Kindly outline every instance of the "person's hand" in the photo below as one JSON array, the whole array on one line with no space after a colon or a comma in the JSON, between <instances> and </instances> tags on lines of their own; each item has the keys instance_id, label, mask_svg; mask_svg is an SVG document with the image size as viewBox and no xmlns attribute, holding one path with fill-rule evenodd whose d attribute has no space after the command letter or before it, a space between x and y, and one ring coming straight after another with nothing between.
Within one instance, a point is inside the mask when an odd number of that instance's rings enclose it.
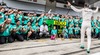
<instances>
[{"instance_id":1,"label":"person's hand","mask_svg":"<svg viewBox=\"0 0 100 55\"><path fill-rule=\"evenodd\" d=\"M31 32L35 32L35 30L31 30Z\"/></svg>"},{"instance_id":2,"label":"person's hand","mask_svg":"<svg viewBox=\"0 0 100 55\"><path fill-rule=\"evenodd\" d=\"M0 16L0 19L2 19L2 16Z\"/></svg>"},{"instance_id":3,"label":"person's hand","mask_svg":"<svg viewBox=\"0 0 100 55\"><path fill-rule=\"evenodd\" d=\"M46 30L45 27L44 30Z\"/></svg>"},{"instance_id":4,"label":"person's hand","mask_svg":"<svg viewBox=\"0 0 100 55\"><path fill-rule=\"evenodd\" d=\"M67 6L71 6L71 4L68 0L67 2Z\"/></svg>"},{"instance_id":5,"label":"person's hand","mask_svg":"<svg viewBox=\"0 0 100 55\"><path fill-rule=\"evenodd\" d=\"M17 30L15 29L13 29L14 34Z\"/></svg>"},{"instance_id":6,"label":"person's hand","mask_svg":"<svg viewBox=\"0 0 100 55\"><path fill-rule=\"evenodd\" d=\"M51 8L48 12L48 14L50 14L52 10Z\"/></svg>"},{"instance_id":7,"label":"person's hand","mask_svg":"<svg viewBox=\"0 0 100 55\"><path fill-rule=\"evenodd\" d=\"M4 22L4 25L7 21L7 18Z\"/></svg>"},{"instance_id":8,"label":"person's hand","mask_svg":"<svg viewBox=\"0 0 100 55\"><path fill-rule=\"evenodd\" d=\"M43 15L42 13L40 17L43 17L44 16L44 12Z\"/></svg>"},{"instance_id":9,"label":"person's hand","mask_svg":"<svg viewBox=\"0 0 100 55\"><path fill-rule=\"evenodd\" d=\"M52 11L52 9L48 10L51 11Z\"/></svg>"}]
</instances>

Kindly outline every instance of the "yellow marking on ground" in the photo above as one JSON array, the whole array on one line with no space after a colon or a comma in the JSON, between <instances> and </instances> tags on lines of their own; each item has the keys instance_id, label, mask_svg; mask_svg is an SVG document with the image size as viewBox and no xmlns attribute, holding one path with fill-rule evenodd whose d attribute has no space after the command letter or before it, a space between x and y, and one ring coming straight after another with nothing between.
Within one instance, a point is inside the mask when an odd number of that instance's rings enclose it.
<instances>
[{"instance_id":1,"label":"yellow marking on ground","mask_svg":"<svg viewBox=\"0 0 100 55\"><path fill-rule=\"evenodd\" d=\"M72 40L72 38L68 38L71 40Z\"/></svg>"},{"instance_id":2,"label":"yellow marking on ground","mask_svg":"<svg viewBox=\"0 0 100 55\"><path fill-rule=\"evenodd\" d=\"M48 40L40 39L38 40L35 41L37 42L46 42Z\"/></svg>"},{"instance_id":3,"label":"yellow marking on ground","mask_svg":"<svg viewBox=\"0 0 100 55\"><path fill-rule=\"evenodd\" d=\"M63 41L66 39L62 38L60 39Z\"/></svg>"}]
</instances>

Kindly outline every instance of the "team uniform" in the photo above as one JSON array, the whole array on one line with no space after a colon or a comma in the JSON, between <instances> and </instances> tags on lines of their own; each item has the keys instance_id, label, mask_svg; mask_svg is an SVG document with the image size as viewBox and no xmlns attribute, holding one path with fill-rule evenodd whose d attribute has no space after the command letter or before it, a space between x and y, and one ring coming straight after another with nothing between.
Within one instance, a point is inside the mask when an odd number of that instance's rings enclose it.
<instances>
[{"instance_id":1,"label":"team uniform","mask_svg":"<svg viewBox=\"0 0 100 55\"><path fill-rule=\"evenodd\" d=\"M34 31L33 33L32 31L32 38L36 39L40 38L39 35L39 26L34 25L32 28Z\"/></svg>"},{"instance_id":2,"label":"team uniform","mask_svg":"<svg viewBox=\"0 0 100 55\"><path fill-rule=\"evenodd\" d=\"M12 26L13 25L7 24L6 23L5 28L3 32L0 32L0 44L3 44L8 42L11 43L14 41L12 37L11 38L11 34L10 30Z\"/></svg>"},{"instance_id":3,"label":"team uniform","mask_svg":"<svg viewBox=\"0 0 100 55\"><path fill-rule=\"evenodd\" d=\"M68 33L70 38L74 37L73 34L74 36L74 31L73 33L74 27L69 27L68 29Z\"/></svg>"},{"instance_id":4,"label":"team uniform","mask_svg":"<svg viewBox=\"0 0 100 55\"><path fill-rule=\"evenodd\" d=\"M11 19L11 23L12 25L16 25L15 20L15 15L12 13L13 14L9 14L9 18Z\"/></svg>"},{"instance_id":5,"label":"team uniform","mask_svg":"<svg viewBox=\"0 0 100 55\"><path fill-rule=\"evenodd\" d=\"M69 18L69 26L72 25L74 25L74 20Z\"/></svg>"},{"instance_id":6,"label":"team uniform","mask_svg":"<svg viewBox=\"0 0 100 55\"><path fill-rule=\"evenodd\" d=\"M77 38L80 38L78 36L80 33L80 27L75 27L74 30L76 39Z\"/></svg>"},{"instance_id":7,"label":"team uniform","mask_svg":"<svg viewBox=\"0 0 100 55\"><path fill-rule=\"evenodd\" d=\"M32 20L32 26L34 26L36 24L37 20L38 17L36 16L35 18L33 15Z\"/></svg>"},{"instance_id":8,"label":"team uniform","mask_svg":"<svg viewBox=\"0 0 100 55\"><path fill-rule=\"evenodd\" d=\"M58 19L61 17L57 16L52 17L56 20L60 20Z\"/></svg>"},{"instance_id":9,"label":"team uniform","mask_svg":"<svg viewBox=\"0 0 100 55\"><path fill-rule=\"evenodd\" d=\"M65 19L66 23L66 27L70 26L69 25L68 22L69 24L69 19Z\"/></svg>"},{"instance_id":10,"label":"team uniform","mask_svg":"<svg viewBox=\"0 0 100 55\"><path fill-rule=\"evenodd\" d=\"M100 27L96 26L95 28L94 26L95 32L95 37L98 38L99 37L99 33Z\"/></svg>"},{"instance_id":11,"label":"team uniform","mask_svg":"<svg viewBox=\"0 0 100 55\"><path fill-rule=\"evenodd\" d=\"M22 25L12 25L14 26L10 29L14 30L15 28L16 32L13 32L11 35L15 41L17 39L19 41L24 41L23 35L21 34L22 32L21 33L22 27Z\"/></svg>"},{"instance_id":12,"label":"team uniform","mask_svg":"<svg viewBox=\"0 0 100 55\"><path fill-rule=\"evenodd\" d=\"M28 25L26 24L30 21L30 17L26 16L24 16L23 21L23 25Z\"/></svg>"},{"instance_id":13,"label":"team uniform","mask_svg":"<svg viewBox=\"0 0 100 55\"><path fill-rule=\"evenodd\" d=\"M44 19L42 16L39 20L39 25L40 27L43 23Z\"/></svg>"},{"instance_id":14,"label":"team uniform","mask_svg":"<svg viewBox=\"0 0 100 55\"><path fill-rule=\"evenodd\" d=\"M62 33L64 37L65 38L69 38L68 33L68 29L66 28L64 28L62 32Z\"/></svg>"},{"instance_id":15,"label":"team uniform","mask_svg":"<svg viewBox=\"0 0 100 55\"><path fill-rule=\"evenodd\" d=\"M0 24L2 24L4 22L5 18L5 17L4 13L0 12L0 17L1 15L0 20Z\"/></svg>"},{"instance_id":16,"label":"team uniform","mask_svg":"<svg viewBox=\"0 0 100 55\"><path fill-rule=\"evenodd\" d=\"M95 14L98 10L98 8L94 11L88 8L78 9L71 5L71 7L74 11L78 12L82 12L82 16L83 20L81 30L81 46L84 46L84 43L85 31L87 31L87 41L88 39L87 47L87 51L91 50L90 49L91 43L91 18L94 12Z\"/></svg>"},{"instance_id":17,"label":"team uniform","mask_svg":"<svg viewBox=\"0 0 100 55\"><path fill-rule=\"evenodd\" d=\"M22 14L18 14L17 18L20 22L20 25L22 25L23 14L22 16Z\"/></svg>"},{"instance_id":18,"label":"team uniform","mask_svg":"<svg viewBox=\"0 0 100 55\"><path fill-rule=\"evenodd\" d=\"M51 32L51 40L54 40L57 36L57 29L52 29Z\"/></svg>"},{"instance_id":19,"label":"team uniform","mask_svg":"<svg viewBox=\"0 0 100 55\"><path fill-rule=\"evenodd\" d=\"M95 34L95 28L93 27L91 27L91 34L93 38Z\"/></svg>"},{"instance_id":20,"label":"team uniform","mask_svg":"<svg viewBox=\"0 0 100 55\"><path fill-rule=\"evenodd\" d=\"M79 19L75 18L74 21L74 25L76 28L76 25L79 25Z\"/></svg>"}]
</instances>

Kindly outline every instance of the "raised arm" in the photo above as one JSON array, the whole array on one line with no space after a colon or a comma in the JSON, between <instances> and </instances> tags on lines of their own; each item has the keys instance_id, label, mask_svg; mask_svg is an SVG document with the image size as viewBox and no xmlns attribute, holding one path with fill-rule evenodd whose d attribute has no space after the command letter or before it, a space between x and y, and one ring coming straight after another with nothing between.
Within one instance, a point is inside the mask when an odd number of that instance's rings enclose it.
<instances>
[{"instance_id":1,"label":"raised arm","mask_svg":"<svg viewBox=\"0 0 100 55\"><path fill-rule=\"evenodd\" d=\"M50 14L52 10L51 8L48 12L48 14Z\"/></svg>"},{"instance_id":2,"label":"raised arm","mask_svg":"<svg viewBox=\"0 0 100 55\"><path fill-rule=\"evenodd\" d=\"M44 16L44 13L40 15L37 19L38 20Z\"/></svg>"},{"instance_id":3,"label":"raised arm","mask_svg":"<svg viewBox=\"0 0 100 55\"><path fill-rule=\"evenodd\" d=\"M83 10L81 9L77 9L76 7L72 6L70 2L66 2L69 4L66 4L72 8L70 9L72 9L76 12L81 12Z\"/></svg>"},{"instance_id":4,"label":"raised arm","mask_svg":"<svg viewBox=\"0 0 100 55\"><path fill-rule=\"evenodd\" d=\"M71 5L70 8L71 6L71 10L72 9L76 12L81 12L82 10L83 9L78 9Z\"/></svg>"},{"instance_id":5,"label":"raised arm","mask_svg":"<svg viewBox=\"0 0 100 55\"><path fill-rule=\"evenodd\" d=\"M93 13L97 13L99 9L97 6L96 10L93 11Z\"/></svg>"}]
</instances>

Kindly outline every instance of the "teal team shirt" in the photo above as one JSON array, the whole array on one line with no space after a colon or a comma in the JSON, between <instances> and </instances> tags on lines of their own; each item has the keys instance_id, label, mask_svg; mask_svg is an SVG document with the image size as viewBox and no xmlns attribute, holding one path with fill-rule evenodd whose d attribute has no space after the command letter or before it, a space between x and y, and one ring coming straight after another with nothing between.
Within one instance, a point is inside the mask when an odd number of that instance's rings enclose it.
<instances>
[{"instance_id":1,"label":"teal team shirt","mask_svg":"<svg viewBox=\"0 0 100 55\"><path fill-rule=\"evenodd\" d=\"M61 17L57 16L52 17L56 20L60 20L58 19Z\"/></svg>"},{"instance_id":2,"label":"teal team shirt","mask_svg":"<svg viewBox=\"0 0 100 55\"><path fill-rule=\"evenodd\" d=\"M27 30L23 33L25 34L29 32L30 28L27 24L26 26L25 24L24 29Z\"/></svg>"},{"instance_id":3,"label":"teal team shirt","mask_svg":"<svg viewBox=\"0 0 100 55\"><path fill-rule=\"evenodd\" d=\"M93 20L91 20L91 26L94 27L95 27L95 21Z\"/></svg>"},{"instance_id":4,"label":"teal team shirt","mask_svg":"<svg viewBox=\"0 0 100 55\"><path fill-rule=\"evenodd\" d=\"M69 26L72 25L74 25L74 20L73 19L69 19Z\"/></svg>"},{"instance_id":5,"label":"teal team shirt","mask_svg":"<svg viewBox=\"0 0 100 55\"><path fill-rule=\"evenodd\" d=\"M34 25L33 27L32 25L32 29L37 32L39 30L39 26Z\"/></svg>"},{"instance_id":6,"label":"teal team shirt","mask_svg":"<svg viewBox=\"0 0 100 55\"><path fill-rule=\"evenodd\" d=\"M3 16L5 16L4 13L0 12L0 13L2 17L1 19L0 17L0 23L1 25L4 21L5 17Z\"/></svg>"},{"instance_id":7,"label":"teal team shirt","mask_svg":"<svg viewBox=\"0 0 100 55\"><path fill-rule=\"evenodd\" d=\"M15 15L14 14L10 14L9 17L11 19L11 23L13 24L17 24L15 22Z\"/></svg>"},{"instance_id":8,"label":"teal team shirt","mask_svg":"<svg viewBox=\"0 0 100 55\"><path fill-rule=\"evenodd\" d=\"M91 32L94 32L94 27L91 27Z\"/></svg>"},{"instance_id":9,"label":"teal team shirt","mask_svg":"<svg viewBox=\"0 0 100 55\"><path fill-rule=\"evenodd\" d=\"M50 18L46 16L42 17L45 19L49 19Z\"/></svg>"},{"instance_id":10,"label":"teal team shirt","mask_svg":"<svg viewBox=\"0 0 100 55\"><path fill-rule=\"evenodd\" d=\"M61 21L64 22L65 20L65 18L61 18Z\"/></svg>"},{"instance_id":11,"label":"teal team shirt","mask_svg":"<svg viewBox=\"0 0 100 55\"><path fill-rule=\"evenodd\" d=\"M75 34L79 34L80 32L80 27L75 27L74 30L75 30Z\"/></svg>"},{"instance_id":12,"label":"teal team shirt","mask_svg":"<svg viewBox=\"0 0 100 55\"><path fill-rule=\"evenodd\" d=\"M44 19L42 16L39 21L39 22L40 27L43 23Z\"/></svg>"},{"instance_id":13,"label":"teal team shirt","mask_svg":"<svg viewBox=\"0 0 100 55\"><path fill-rule=\"evenodd\" d=\"M45 16L43 16L43 22L46 22L47 19L51 19L49 17Z\"/></svg>"},{"instance_id":14,"label":"teal team shirt","mask_svg":"<svg viewBox=\"0 0 100 55\"><path fill-rule=\"evenodd\" d=\"M70 27L68 28L69 34L73 34L73 31L74 27Z\"/></svg>"},{"instance_id":15,"label":"teal team shirt","mask_svg":"<svg viewBox=\"0 0 100 55\"><path fill-rule=\"evenodd\" d=\"M94 27L96 35L97 33L98 35L100 27Z\"/></svg>"},{"instance_id":16,"label":"teal team shirt","mask_svg":"<svg viewBox=\"0 0 100 55\"><path fill-rule=\"evenodd\" d=\"M64 28L63 30L63 34L64 36L68 36L68 29Z\"/></svg>"},{"instance_id":17,"label":"teal team shirt","mask_svg":"<svg viewBox=\"0 0 100 55\"><path fill-rule=\"evenodd\" d=\"M100 21L98 19L97 22L96 22L98 26L99 28L100 26Z\"/></svg>"},{"instance_id":18,"label":"teal team shirt","mask_svg":"<svg viewBox=\"0 0 100 55\"><path fill-rule=\"evenodd\" d=\"M46 21L44 20L49 18L45 16L44 16L40 18L39 21L39 23L40 27L43 23L44 22Z\"/></svg>"},{"instance_id":19,"label":"teal team shirt","mask_svg":"<svg viewBox=\"0 0 100 55\"><path fill-rule=\"evenodd\" d=\"M79 25L79 20L78 19L74 19L74 23L76 25L74 26Z\"/></svg>"},{"instance_id":20,"label":"teal team shirt","mask_svg":"<svg viewBox=\"0 0 100 55\"><path fill-rule=\"evenodd\" d=\"M66 26L68 27L69 26L69 22L67 18L65 21L66 21Z\"/></svg>"},{"instance_id":21,"label":"teal team shirt","mask_svg":"<svg viewBox=\"0 0 100 55\"><path fill-rule=\"evenodd\" d=\"M12 25L6 25L4 32L3 32L2 36L8 36L12 33L10 31L12 26Z\"/></svg>"},{"instance_id":22,"label":"teal team shirt","mask_svg":"<svg viewBox=\"0 0 100 55\"><path fill-rule=\"evenodd\" d=\"M51 29L51 35L56 35L57 33L57 29L53 29L52 31Z\"/></svg>"},{"instance_id":23,"label":"teal team shirt","mask_svg":"<svg viewBox=\"0 0 100 55\"><path fill-rule=\"evenodd\" d=\"M79 23L79 27L81 27L83 20L84 19L80 18Z\"/></svg>"},{"instance_id":24,"label":"teal team shirt","mask_svg":"<svg viewBox=\"0 0 100 55\"><path fill-rule=\"evenodd\" d=\"M27 25L28 21L30 21L30 17L26 16L24 16L24 23L22 24Z\"/></svg>"},{"instance_id":25,"label":"teal team shirt","mask_svg":"<svg viewBox=\"0 0 100 55\"><path fill-rule=\"evenodd\" d=\"M18 25L17 27L17 25L13 25L12 29L13 28L17 30L16 34L21 34L21 31L20 30L22 29L22 25Z\"/></svg>"},{"instance_id":26,"label":"teal team shirt","mask_svg":"<svg viewBox=\"0 0 100 55\"><path fill-rule=\"evenodd\" d=\"M96 23L98 21L95 19L93 19L94 23Z\"/></svg>"},{"instance_id":27,"label":"teal team shirt","mask_svg":"<svg viewBox=\"0 0 100 55\"><path fill-rule=\"evenodd\" d=\"M34 26L36 22L38 17L32 17L33 23L32 21L32 26Z\"/></svg>"},{"instance_id":28,"label":"teal team shirt","mask_svg":"<svg viewBox=\"0 0 100 55\"><path fill-rule=\"evenodd\" d=\"M97 20L95 19L94 18L91 22L92 27L93 27L97 26L94 24L97 23Z\"/></svg>"},{"instance_id":29,"label":"teal team shirt","mask_svg":"<svg viewBox=\"0 0 100 55\"><path fill-rule=\"evenodd\" d=\"M22 25L22 21L23 15L22 14L18 14L18 18L16 19L20 20L20 24Z\"/></svg>"}]
</instances>

